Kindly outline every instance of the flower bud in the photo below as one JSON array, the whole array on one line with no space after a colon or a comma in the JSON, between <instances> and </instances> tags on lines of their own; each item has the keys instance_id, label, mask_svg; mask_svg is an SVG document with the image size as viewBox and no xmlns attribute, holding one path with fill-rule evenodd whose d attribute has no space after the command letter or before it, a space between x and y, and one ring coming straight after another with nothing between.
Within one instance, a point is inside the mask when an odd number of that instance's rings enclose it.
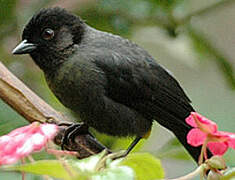
<instances>
[{"instance_id":1,"label":"flower bud","mask_svg":"<svg viewBox=\"0 0 235 180\"><path fill-rule=\"evenodd\" d=\"M225 161L222 156L216 155L212 157L207 161L207 163L211 168L218 169L225 169L226 167Z\"/></svg>"}]
</instances>

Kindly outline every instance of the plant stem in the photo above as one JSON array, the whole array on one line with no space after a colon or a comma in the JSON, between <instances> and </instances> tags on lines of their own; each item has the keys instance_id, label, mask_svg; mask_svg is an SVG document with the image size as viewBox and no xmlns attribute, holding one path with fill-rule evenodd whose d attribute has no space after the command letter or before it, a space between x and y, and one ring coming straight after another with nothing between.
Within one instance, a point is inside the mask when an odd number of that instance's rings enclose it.
<instances>
[{"instance_id":1,"label":"plant stem","mask_svg":"<svg viewBox=\"0 0 235 180\"><path fill-rule=\"evenodd\" d=\"M26 172L22 171L21 170L22 180L25 180L25 173ZM23 159L25 158L21 159L21 163L24 164L25 164L25 159Z\"/></svg>"},{"instance_id":2,"label":"plant stem","mask_svg":"<svg viewBox=\"0 0 235 180\"><path fill-rule=\"evenodd\" d=\"M205 164L200 165L195 171L194 171L184 176L174 179L169 179L172 180L189 180L195 177L200 174L202 174L202 173L205 168Z\"/></svg>"},{"instance_id":3,"label":"plant stem","mask_svg":"<svg viewBox=\"0 0 235 180\"><path fill-rule=\"evenodd\" d=\"M198 164L201 165L203 162L205 156L205 159L207 159L207 150L208 138L205 139L207 140L205 140L201 149L201 154L200 155Z\"/></svg>"}]
</instances>

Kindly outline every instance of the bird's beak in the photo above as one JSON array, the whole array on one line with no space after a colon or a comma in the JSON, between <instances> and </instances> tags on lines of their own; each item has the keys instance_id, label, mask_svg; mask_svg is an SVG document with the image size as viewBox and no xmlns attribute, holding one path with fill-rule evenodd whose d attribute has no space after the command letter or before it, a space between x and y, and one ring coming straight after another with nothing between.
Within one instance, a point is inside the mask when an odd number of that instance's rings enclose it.
<instances>
[{"instance_id":1,"label":"bird's beak","mask_svg":"<svg viewBox=\"0 0 235 180\"><path fill-rule=\"evenodd\" d=\"M27 40L23 40L20 44L18 44L16 48L12 51L12 54L26 54L30 53L36 49L37 47L36 45L32 43L28 43Z\"/></svg>"}]
</instances>

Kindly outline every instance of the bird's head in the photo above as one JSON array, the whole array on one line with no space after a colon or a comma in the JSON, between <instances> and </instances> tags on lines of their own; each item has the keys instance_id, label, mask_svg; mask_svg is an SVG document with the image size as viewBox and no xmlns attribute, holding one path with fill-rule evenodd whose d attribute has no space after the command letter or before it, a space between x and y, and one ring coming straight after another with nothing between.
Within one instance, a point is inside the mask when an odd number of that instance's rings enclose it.
<instances>
[{"instance_id":1,"label":"bird's head","mask_svg":"<svg viewBox=\"0 0 235 180\"><path fill-rule=\"evenodd\" d=\"M72 14L61 8L56 7L54 8L49 8L41 10L33 16L25 27L23 31L22 38L22 42L11 52L14 54L30 54L30 55L38 66L43 70L49 70L55 67L65 61L67 56L68 56L73 52L75 45L80 43L84 32L84 23L79 17Z\"/></svg>"}]
</instances>

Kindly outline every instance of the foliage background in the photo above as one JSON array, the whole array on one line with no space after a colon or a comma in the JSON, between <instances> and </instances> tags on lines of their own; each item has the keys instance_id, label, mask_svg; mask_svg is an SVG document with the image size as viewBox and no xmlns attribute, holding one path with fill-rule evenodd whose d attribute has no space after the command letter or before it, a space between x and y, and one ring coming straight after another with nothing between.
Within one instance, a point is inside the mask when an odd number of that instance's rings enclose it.
<instances>
[{"instance_id":1,"label":"foliage background","mask_svg":"<svg viewBox=\"0 0 235 180\"><path fill-rule=\"evenodd\" d=\"M16 75L22 80L41 97L54 107L72 117L72 114L60 104L49 90L44 80L43 75L39 68L35 66L29 56L12 56L11 51L21 39L21 33L24 26L32 15L42 7L61 6L81 16L89 24L98 29L114 33L130 39L143 47L153 55L157 61L170 70L178 79L191 99L195 108L202 114L217 122L221 130L235 132L235 114L234 110L235 104L235 75L234 71L235 67L235 0L229 0L127 0L72 0L68 1L48 0L37 0L33 1L21 0L0 0L0 60ZM153 129L153 132L149 140L143 143L137 150L150 152L161 159L166 172L166 177L175 177L191 171L196 165L188 157L184 151L174 138L172 134L162 128L156 123ZM0 100L0 135L4 134L15 128L28 123ZM130 140L118 140L112 137L97 134L98 138L108 146L114 149L126 148ZM230 151L226 155L228 165L235 166L235 152ZM0 179L20 179L19 174L8 174L0 172ZM29 175L29 179L40 179L40 177ZM46 156L43 152L38 157Z\"/></svg>"}]
</instances>

